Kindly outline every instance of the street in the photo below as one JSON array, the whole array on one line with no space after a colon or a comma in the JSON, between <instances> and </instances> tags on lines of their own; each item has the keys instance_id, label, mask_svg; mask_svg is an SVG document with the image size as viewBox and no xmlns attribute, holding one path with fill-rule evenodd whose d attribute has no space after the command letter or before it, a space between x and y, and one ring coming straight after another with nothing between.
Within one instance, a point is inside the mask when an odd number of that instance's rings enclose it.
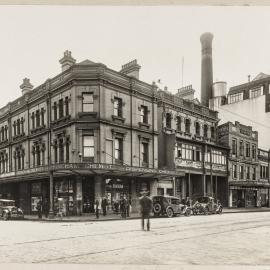
<instances>
[{"instance_id":1,"label":"street","mask_svg":"<svg viewBox=\"0 0 270 270\"><path fill-rule=\"evenodd\" d=\"M256 213L241 213L217 215L167 218L161 218L151 219L151 231L141 231L140 226L140 220L93 222L73 222L67 223L63 222L15 221L0 221L0 263L71 263L94 264L149 265L258 265L270 265L270 212L264 212Z\"/></svg>"}]
</instances>

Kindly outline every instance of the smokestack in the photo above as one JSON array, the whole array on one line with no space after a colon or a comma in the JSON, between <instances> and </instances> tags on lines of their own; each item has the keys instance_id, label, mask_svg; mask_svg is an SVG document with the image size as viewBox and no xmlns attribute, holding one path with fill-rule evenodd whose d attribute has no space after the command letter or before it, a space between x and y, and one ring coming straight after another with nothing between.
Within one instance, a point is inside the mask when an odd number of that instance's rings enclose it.
<instances>
[{"instance_id":1,"label":"smokestack","mask_svg":"<svg viewBox=\"0 0 270 270\"><path fill-rule=\"evenodd\" d=\"M202 34L200 38L201 43L202 47L202 51L201 72L201 104L208 107L209 105L209 101L212 97L213 74L212 61L212 44L213 36L211 33L207 32L203 34Z\"/></svg>"}]
</instances>

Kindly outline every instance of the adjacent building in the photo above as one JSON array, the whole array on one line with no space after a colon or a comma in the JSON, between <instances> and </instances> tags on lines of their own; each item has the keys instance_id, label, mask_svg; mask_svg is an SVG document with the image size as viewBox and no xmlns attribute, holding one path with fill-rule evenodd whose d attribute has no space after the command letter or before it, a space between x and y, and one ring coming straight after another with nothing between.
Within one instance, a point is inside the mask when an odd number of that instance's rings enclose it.
<instances>
[{"instance_id":1,"label":"adjacent building","mask_svg":"<svg viewBox=\"0 0 270 270\"><path fill-rule=\"evenodd\" d=\"M175 96L167 91L159 90L158 107L158 129L160 133L158 138L159 142L159 167L174 170L180 175L175 178L174 186L175 194L184 199L188 198L193 200L200 196L212 196L216 197L222 201L223 205L227 205L228 200L227 193L227 157L229 149L227 146L221 146L217 144L216 130L219 121L217 112L213 111L206 107L199 104L193 97L194 92L191 85L180 89ZM157 192L162 195L163 190ZM180 98L181 97L186 97L186 99ZM181 172L185 173L181 176Z\"/></svg>"},{"instance_id":2,"label":"adjacent building","mask_svg":"<svg viewBox=\"0 0 270 270\"><path fill-rule=\"evenodd\" d=\"M217 127L217 133L218 139L221 144L230 148L231 150L229 156L228 165L229 175L228 179L229 199L229 207L254 207L267 206L269 199L269 187L270 189L269 177L268 152L258 149L258 132L253 130L251 126L246 126L236 121L236 123L228 122Z\"/></svg>"}]
</instances>

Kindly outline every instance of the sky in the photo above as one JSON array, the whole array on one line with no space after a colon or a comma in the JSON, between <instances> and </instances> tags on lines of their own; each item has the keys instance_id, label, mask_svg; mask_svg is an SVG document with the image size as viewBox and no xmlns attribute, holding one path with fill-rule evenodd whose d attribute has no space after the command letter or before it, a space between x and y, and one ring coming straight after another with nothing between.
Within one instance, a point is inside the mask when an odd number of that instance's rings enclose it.
<instances>
[{"instance_id":1,"label":"sky","mask_svg":"<svg viewBox=\"0 0 270 270\"><path fill-rule=\"evenodd\" d=\"M183 85L192 84L196 92L196 97L200 96L201 49L200 35L205 32L213 32L213 80L227 81L228 87L247 82L249 74L253 78L260 72L270 74L270 25L269 21L270 7L245 7L147 6L113 6L16 6L0 6L0 57L1 93L0 108L21 95L20 86L24 77L30 78L31 83L36 87L43 83L46 79L54 77L62 71L59 62L65 50L69 49L78 63L86 59L105 64L109 68L119 71L122 65L134 59L141 65L140 79L150 84L154 81L161 80L161 87L167 86L169 91L175 93ZM181 64L184 57L184 65Z\"/></svg>"}]
</instances>

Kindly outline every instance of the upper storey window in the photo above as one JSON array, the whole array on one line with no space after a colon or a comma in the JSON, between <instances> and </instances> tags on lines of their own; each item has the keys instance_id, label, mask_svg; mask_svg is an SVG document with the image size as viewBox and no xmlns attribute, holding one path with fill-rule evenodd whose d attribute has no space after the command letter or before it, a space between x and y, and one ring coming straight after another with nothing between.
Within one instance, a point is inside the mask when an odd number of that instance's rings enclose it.
<instances>
[{"instance_id":1,"label":"upper storey window","mask_svg":"<svg viewBox=\"0 0 270 270\"><path fill-rule=\"evenodd\" d=\"M82 96L82 108L83 112L93 112L93 104L94 106L93 97L93 93L83 93Z\"/></svg>"},{"instance_id":2,"label":"upper storey window","mask_svg":"<svg viewBox=\"0 0 270 270\"><path fill-rule=\"evenodd\" d=\"M171 128L171 122L172 118L170 113L166 113L166 120L165 118L166 122L165 125L166 123L166 128Z\"/></svg>"},{"instance_id":3,"label":"upper storey window","mask_svg":"<svg viewBox=\"0 0 270 270\"><path fill-rule=\"evenodd\" d=\"M254 98L262 95L263 91L263 86L259 86L261 87L255 87L257 88L250 89L249 94L250 98Z\"/></svg>"},{"instance_id":4,"label":"upper storey window","mask_svg":"<svg viewBox=\"0 0 270 270\"><path fill-rule=\"evenodd\" d=\"M200 125L197 121L195 124L195 131L197 136L200 136Z\"/></svg>"},{"instance_id":5,"label":"upper storey window","mask_svg":"<svg viewBox=\"0 0 270 270\"><path fill-rule=\"evenodd\" d=\"M122 112L122 108L123 104L122 99L120 98L115 97L113 101L114 110L114 114L113 115L118 117L122 117L123 116Z\"/></svg>"},{"instance_id":6,"label":"upper storey window","mask_svg":"<svg viewBox=\"0 0 270 270\"><path fill-rule=\"evenodd\" d=\"M143 123L147 124L148 122L148 110L147 106L143 106L142 104L140 112L140 122Z\"/></svg>"},{"instance_id":7,"label":"upper storey window","mask_svg":"<svg viewBox=\"0 0 270 270\"><path fill-rule=\"evenodd\" d=\"M208 136L208 125L205 124L203 128L204 136L206 139Z\"/></svg>"},{"instance_id":8,"label":"upper storey window","mask_svg":"<svg viewBox=\"0 0 270 270\"><path fill-rule=\"evenodd\" d=\"M243 100L243 93L238 93L234 94L228 95L228 102L229 104L232 103L238 102L242 100Z\"/></svg>"},{"instance_id":9,"label":"upper storey window","mask_svg":"<svg viewBox=\"0 0 270 270\"><path fill-rule=\"evenodd\" d=\"M186 119L185 122L185 131L186 133L190 133L190 129L191 123L190 119Z\"/></svg>"}]
</instances>

